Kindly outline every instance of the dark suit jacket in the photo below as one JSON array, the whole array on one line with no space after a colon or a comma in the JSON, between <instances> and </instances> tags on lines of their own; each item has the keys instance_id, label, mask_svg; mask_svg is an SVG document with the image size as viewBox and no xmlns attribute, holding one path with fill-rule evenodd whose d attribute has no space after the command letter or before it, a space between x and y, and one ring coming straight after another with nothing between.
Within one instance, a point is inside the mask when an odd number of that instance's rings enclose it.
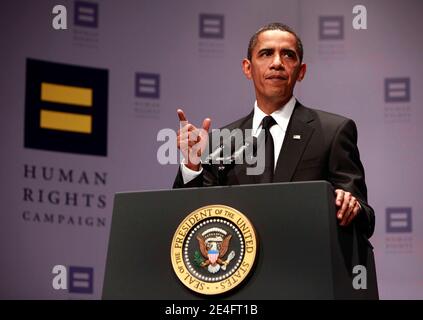
<instances>
[{"instance_id":1,"label":"dark suit jacket","mask_svg":"<svg viewBox=\"0 0 423 320\"><path fill-rule=\"evenodd\" d=\"M374 211L367 203L367 191L363 166L361 162L357 145L357 129L355 123L350 119L334 114L305 107L297 102L290 120L274 174L274 182L306 181L315 180L328 180L334 188L340 188L350 192L358 199L363 209L355 219L354 223L358 225L359 230L368 238L373 234L375 223ZM217 170L213 166L188 183L184 185L180 168L174 183L174 188L189 187L215 186L219 184ZM225 185L233 185L258 183L256 176L246 174L246 165L236 165L227 173ZM253 111L249 115L226 126L230 130L237 128L243 129L252 129ZM293 139L293 135L301 135L301 140Z\"/></svg>"}]
</instances>

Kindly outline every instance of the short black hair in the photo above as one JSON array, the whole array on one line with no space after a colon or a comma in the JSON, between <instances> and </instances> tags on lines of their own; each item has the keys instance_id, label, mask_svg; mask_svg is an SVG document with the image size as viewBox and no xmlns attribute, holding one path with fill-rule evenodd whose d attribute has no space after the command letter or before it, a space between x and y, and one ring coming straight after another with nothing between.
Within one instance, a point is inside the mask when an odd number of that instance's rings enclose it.
<instances>
[{"instance_id":1,"label":"short black hair","mask_svg":"<svg viewBox=\"0 0 423 320\"><path fill-rule=\"evenodd\" d=\"M285 31L290 33L295 36L296 40L296 48L298 52L299 58L301 63L303 59L303 47L302 42L300 38L293 29L286 25L281 23L271 23L264 26L257 30L254 34L250 39L248 47L247 56L247 58L251 61L252 57L252 53L253 49L257 43L258 37L260 34L266 31L271 30L276 30Z\"/></svg>"}]
</instances>

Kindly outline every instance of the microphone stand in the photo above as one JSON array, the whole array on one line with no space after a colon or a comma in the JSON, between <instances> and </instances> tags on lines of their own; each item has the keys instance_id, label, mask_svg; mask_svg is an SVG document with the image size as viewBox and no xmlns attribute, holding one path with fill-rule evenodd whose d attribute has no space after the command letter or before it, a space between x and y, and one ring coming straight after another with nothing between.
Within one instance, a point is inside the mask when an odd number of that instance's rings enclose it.
<instances>
[{"instance_id":1,"label":"microphone stand","mask_svg":"<svg viewBox=\"0 0 423 320\"><path fill-rule=\"evenodd\" d=\"M217 172L218 178L218 183L220 186L224 186L227 185L227 175L230 170L234 167L235 163L236 162L232 161L228 164L222 164L224 163L219 164L217 170L219 171Z\"/></svg>"},{"instance_id":2,"label":"microphone stand","mask_svg":"<svg viewBox=\"0 0 423 320\"><path fill-rule=\"evenodd\" d=\"M203 164L210 168L207 170L212 171L213 169L213 164L217 164L217 170L216 174L218 179L218 186L227 186L227 176L229 171L233 169L238 160L249 150L252 145L248 142L247 142L239 148L228 157L223 157L223 150L226 146L222 145L217 149L213 153L214 156L209 156Z\"/></svg>"},{"instance_id":3,"label":"microphone stand","mask_svg":"<svg viewBox=\"0 0 423 320\"><path fill-rule=\"evenodd\" d=\"M229 171L233 168L235 164L235 160L232 155L229 157L223 157L223 151L225 147L222 143L211 155L209 155L203 163L204 168L209 171L215 171L218 179L218 185L223 186L227 185L227 175Z\"/></svg>"}]
</instances>

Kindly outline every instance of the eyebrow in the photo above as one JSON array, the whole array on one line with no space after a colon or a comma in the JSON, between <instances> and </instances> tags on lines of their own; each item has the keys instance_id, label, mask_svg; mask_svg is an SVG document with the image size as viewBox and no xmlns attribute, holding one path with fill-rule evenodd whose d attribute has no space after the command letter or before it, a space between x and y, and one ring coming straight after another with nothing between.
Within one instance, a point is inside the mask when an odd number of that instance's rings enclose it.
<instances>
[{"instance_id":1,"label":"eyebrow","mask_svg":"<svg viewBox=\"0 0 423 320\"><path fill-rule=\"evenodd\" d=\"M274 52L274 49L270 48L263 48L262 50L261 48L258 52L258 55L263 54L261 53Z\"/></svg>"},{"instance_id":2,"label":"eyebrow","mask_svg":"<svg viewBox=\"0 0 423 320\"><path fill-rule=\"evenodd\" d=\"M263 53L272 53L276 50L272 48L263 48L259 50L257 54L260 55ZM283 52L291 53L294 54L297 58L298 56L298 55L296 51L288 48L284 48L280 50Z\"/></svg>"}]
</instances>

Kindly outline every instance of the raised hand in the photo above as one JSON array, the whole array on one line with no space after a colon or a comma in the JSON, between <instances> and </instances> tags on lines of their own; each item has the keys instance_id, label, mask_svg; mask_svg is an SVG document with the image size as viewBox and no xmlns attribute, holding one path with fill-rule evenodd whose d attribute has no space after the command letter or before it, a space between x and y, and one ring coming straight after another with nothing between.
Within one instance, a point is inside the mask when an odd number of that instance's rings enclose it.
<instances>
[{"instance_id":1,"label":"raised hand","mask_svg":"<svg viewBox=\"0 0 423 320\"><path fill-rule=\"evenodd\" d=\"M208 117L203 120L202 128L198 128L196 127L188 121L182 109L178 109L177 111L180 123L180 129L178 130L177 141L177 146L181 151L183 155L184 159L184 163L186 166L188 168L195 171L199 171L201 167L201 156L208 144L208 133L211 123L211 121Z\"/></svg>"}]
</instances>

